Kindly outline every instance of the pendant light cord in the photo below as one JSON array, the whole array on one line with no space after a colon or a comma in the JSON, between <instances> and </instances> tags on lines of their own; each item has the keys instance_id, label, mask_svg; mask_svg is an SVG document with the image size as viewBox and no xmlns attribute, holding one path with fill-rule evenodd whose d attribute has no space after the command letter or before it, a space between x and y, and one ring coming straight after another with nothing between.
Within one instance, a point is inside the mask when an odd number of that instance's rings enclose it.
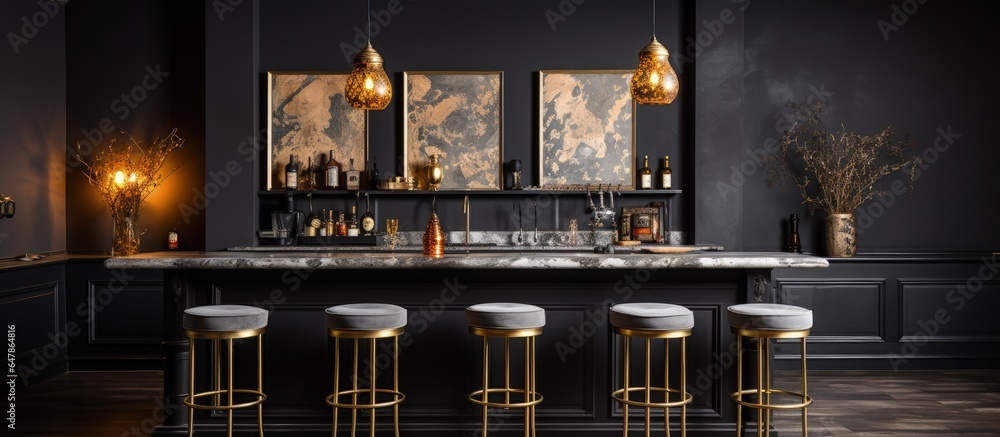
<instances>
[{"instance_id":1,"label":"pendant light cord","mask_svg":"<svg viewBox=\"0 0 1000 437\"><path fill-rule=\"evenodd\" d=\"M655 39L655 0L652 0L652 32Z\"/></svg>"},{"instance_id":2,"label":"pendant light cord","mask_svg":"<svg viewBox=\"0 0 1000 437\"><path fill-rule=\"evenodd\" d=\"M367 28L368 38L370 44L371 36L371 13L370 8L371 0L368 0L366 13L368 21Z\"/></svg>"}]
</instances>

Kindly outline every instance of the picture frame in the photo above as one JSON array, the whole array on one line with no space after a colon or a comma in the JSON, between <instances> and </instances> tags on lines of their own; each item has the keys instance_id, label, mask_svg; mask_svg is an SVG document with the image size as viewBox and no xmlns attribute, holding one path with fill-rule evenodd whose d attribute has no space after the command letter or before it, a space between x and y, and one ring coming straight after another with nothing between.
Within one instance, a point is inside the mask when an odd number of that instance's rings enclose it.
<instances>
[{"instance_id":1,"label":"picture frame","mask_svg":"<svg viewBox=\"0 0 1000 437\"><path fill-rule=\"evenodd\" d=\"M344 95L344 88L349 72L283 71L269 71L268 75L267 98L267 143L266 190L284 188L284 167L288 162L289 154L295 154L300 165L300 180L308 160L312 156L314 171L320 168L328 162L331 149L344 172L349 171L349 162L353 157L356 170L366 170L368 158L368 112L349 106ZM309 175L308 180L315 180L316 173ZM314 183L312 188L323 188Z\"/></svg>"},{"instance_id":2,"label":"picture frame","mask_svg":"<svg viewBox=\"0 0 1000 437\"><path fill-rule=\"evenodd\" d=\"M429 187L425 169L431 155L438 154L443 174L438 190L501 190L503 182L503 71L403 71L403 108L404 112L403 133L403 154L404 176L418 178L420 188Z\"/></svg>"},{"instance_id":3,"label":"picture frame","mask_svg":"<svg viewBox=\"0 0 1000 437\"><path fill-rule=\"evenodd\" d=\"M539 167L539 184L541 188L558 189L571 189L608 184L626 190L635 189L636 155L636 141L635 102L630 93L630 82L633 70L539 70Z\"/></svg>"},{"instance_id":4,"label":"picture frame","mask_svg":"<svg viewBox=\"0 0 1000 437\"><path fill-rule=\"evenodd\" d=\"M632 240L637 240L643 242L662 242L662 235L660 225L660 209L656 207L623 207L621 213L623 218L628 217L629 223L622 223L622 231L627 233L621 237L624 241L626 234ZM627 225L629 231L624 231Z\"/></svg>"}]
</instances>

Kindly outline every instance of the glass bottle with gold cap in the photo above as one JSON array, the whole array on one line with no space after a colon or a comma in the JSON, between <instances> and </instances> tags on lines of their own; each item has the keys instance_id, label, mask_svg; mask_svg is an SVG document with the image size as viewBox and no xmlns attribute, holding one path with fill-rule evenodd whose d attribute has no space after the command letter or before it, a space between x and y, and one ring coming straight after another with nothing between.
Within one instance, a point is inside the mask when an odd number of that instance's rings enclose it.
<instances>
[{"instance_id":1,"label":"glass bottle with gold cap","mask_svg":"<svg viewBox=\"0 0 1000 437\"><path fill-rule=\"evenodd\" d=\"M652 189L652 173L648 161L648 155L645 155L643 167L639 169L638 173L639 175L639 182L637 189Z\"/></svg>"}]
</instances>

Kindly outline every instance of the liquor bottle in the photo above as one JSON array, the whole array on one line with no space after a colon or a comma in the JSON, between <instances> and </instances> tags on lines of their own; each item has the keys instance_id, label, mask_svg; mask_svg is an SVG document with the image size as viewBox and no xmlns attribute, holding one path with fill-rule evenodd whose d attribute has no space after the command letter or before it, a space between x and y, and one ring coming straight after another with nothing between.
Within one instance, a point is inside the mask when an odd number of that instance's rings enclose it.
<instances>
[{"instance_id":1,"label":"liquor bottle","mask_svg":"<svg viewBox=\"0 0 1000 437\"><path fill-rule=\"evenodd\" d=\"M333 211L332 209L327 213L326 224L326 236L331 237L337 235L335 230L337 223L333 221Z\"/></svg>"},{"instance_id":2,"label":"liquor bottle","mask_svg":"<svg viewBox=\"0 0 1000 437\"><path fill-rule=\"evenodd\" d=\"M336 236L347 236L347 227L345 219L345 213L339 213L339 219L336 223Z\"/></svg>"},{"instance_id":3,"label":"liquor bottle","mask_svg":"<svg viewBox=\"0 0 1000 437\"><path fill-rule=\"evenodd\" d=\"M353 158L349 160L349 170L345 172L346 178L346 189L351 190L360 190L360 171L354 169L354 160Z\"/></svg>"},{"instance_id":4,"label":"liquor bottle","mask_svg":"<svg viewBox=\"0 0 1000 437\"><path fill-rule=\"evenodd\" d=\"M321 217L316 216L313 208L312 195L311 193L308 195L309 199L309 214L306 220L306 224L304 236L313 237L320 235L320 229L324 226Z\"/></svg>"},{"instance_id":5,"label":"liquor bottle","mask_svg":"<svg viewBox=\"0 0 1000 437\"><path fill-rule=\"evenodd\" d=\"M357 213L357 207L352 204L350 219L347 225L347 236L351 236L354 237L359 236L359 229Z\"/></svg>"},{"instance_id":6,"label":"liquor bottle","mask_svg":"<svg viewBox=\"0 0 1000 437\"><path fill-rule=\"evenodd\" d=\"M801 253L801 245L800 238L798 230L798 224L799 220L797 214L791 214L790 219L791 230L791 234L789 238L789 242L788 251L794 253Z\"/></svg>"},{"instance_id":7,"label":"liquor bottle","mask_svg":"<svg viewBox=\"0 0 1000 437\"><path fill-rule=\"evenodd\" d=\"M370 236L374 234L376 224L372 213L370 209L370 200L367 193L365 194L366 200L366 213L362 217L361 221L361 225L362 235L366 236Z\"/></svg>"},{"instance_id":8,"label":"liquor bottle","mask_svg":"<svg viewBox=\"0 0 1000 437\"><path fill-rule=\"evenodd\" d=\"M644 163L643 167L639 169L639 184L638 189L652 189L652 175L651 170L648 163L648 154L644 158Z\"/></svg>"},{"instance_id":9,"label":"liquor bottle","mask_svg":"<svg viewBox=\"0 0 1000 437\"><path fill-rule=\"evenodd\" d=\"M369 189L374 190L378 189L379 185L379 171L377 167L377 162L373 157L372 166L369 172Z\"/></svg>"},{"instance_id":10,"label":"liquor bottle","mask_svg":"<svg viewBox=\"0 0 1000 437\"><path fill-rule=\"evenodd\" d=\"M333 157L333 151L330 149L329 159L324 169L324 180L326 188L331 189L336 189L340 188L340 165Z\"/></svg>"},{"instance_id":11,"label":"liquor bottle","mask_svg":"<svg viewBox=\"0 0 1000 437\"><path fill-rule=\"evenodd\" d=\"M295 162L294 155L290 155L289 161L285 167L285 173L286 189L291 190L298 190L298 167Z\"/></svg>"},{"instance_id":12,"label":"liquor bottle","mask_svg":"<svg viewBox=\"0 0 1000 437\"><path fill-rule=\"evenodd\" d=\"M179 239L176 227L174 227L168 234L168 250L179 250Z\"/></svg>"},{"instance_id":13,"label":"liquor bottle","mask_svg":"<svg viewBox=\"0 0 1000 437\"><path fill-rule=\"evenodd\" d=\"M660 173L661 183L661 188L666 190L668 189L672 189L672 172L670 168L669 161L669 156L664 156L664 162L663 167Z\"/></svg>"}]
</instances>

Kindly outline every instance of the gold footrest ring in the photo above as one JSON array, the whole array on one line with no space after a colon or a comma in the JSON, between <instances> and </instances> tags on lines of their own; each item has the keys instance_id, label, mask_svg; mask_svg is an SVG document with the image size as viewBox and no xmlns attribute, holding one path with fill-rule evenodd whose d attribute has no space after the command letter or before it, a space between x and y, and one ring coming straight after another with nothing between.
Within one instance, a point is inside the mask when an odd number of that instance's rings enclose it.
<instances>
[{"instance_id":1,"label":"gold footrest ring","mask_svg":"<svg viewBox=\"0 0 1000 437\"><path fill-rule=\"evenodd\" d=\"M531 401L526 401L518 403L490 402L485 402L482 400L483 394L483 390L477 390L468 395L469 400L478 405L501 408L524 408L534 406L539 404L543 401L543 396L537 392L532 392L533 396ZM491 388L487 390L487 394L496 393L518 393L525 394L525 389L519 389Z\"/></svg>"},{"instance_id":2,"label":"gold footrest ring","mask_svg":"<svg viewBox=\"0 0 1000 437\"><path fill-rule=\"evenodd\" d=\"M325 399L326 403L332 407L354 409L375 409L388 407L400 404L405 400L405 396L402 392L388 389L376 389L376 394L389 394L393 396L393 400L379 403L360 404L350 403L343 403L339 402L339 396L354 395L359 395L370 394L372 390L368 388L366 389L348 390L337 392L339 393L328 395Z\"/></svg>"},{"instance_id":3,"label":"gold footrest ring","mask_svg":"<svg viewBox=\"0 0 1000 437\"><path fill-rule=\"evenodd\" d=\"M733 392L730 397L733 401L742 406L758 409L781 410L802 409L812 404L813 400L810 396L806 396L806 401L795 404L768 404L752 403L748 401L737 399L738 395L756 397L757 393L757 389L747 389L740 392ZM776 389L762 390L764 395L778 395L794 397L800 400L803 398L802 393Z\"/></svg>"},{"instance_id":4,"label":"gold footrest ring","mask_svg":"<svg viewBox=\"0 0 1000 437\"><path fill-rule=\"evenodd\" d=\"M672 402L662 402L662 403L638 401L624 398L625 389L618 389L612 393L612 397L618 402L632 406L647 408L663 408L678 407L690 404L694 397L690 393L684 392L684 399ZM662 392L679 394L682 392L678 389L655 387L651 387L650 392ZM628 392L644 392L646 387L629 387Z\"/></svg>"},{"instance_id":5,"label":"gold footrest ring","mask_svg":"<svg viewBox=\"0 0 1000 437\"><path fill-rule=\"evenodd\" d=\"M195 403L194 400L205 397L218 395L227 394L228 390L219 390L196 393L195 395L185 397L183 403L188 407L203 410L231 410L251 407L256 406L262 403L266 400L267 396L263 393L259 391L247 389L235 389L231 392L242 394L250 394L256 396L257 400L241 404L227 405L203 405Z\"/></svg>"}]
</instances>

